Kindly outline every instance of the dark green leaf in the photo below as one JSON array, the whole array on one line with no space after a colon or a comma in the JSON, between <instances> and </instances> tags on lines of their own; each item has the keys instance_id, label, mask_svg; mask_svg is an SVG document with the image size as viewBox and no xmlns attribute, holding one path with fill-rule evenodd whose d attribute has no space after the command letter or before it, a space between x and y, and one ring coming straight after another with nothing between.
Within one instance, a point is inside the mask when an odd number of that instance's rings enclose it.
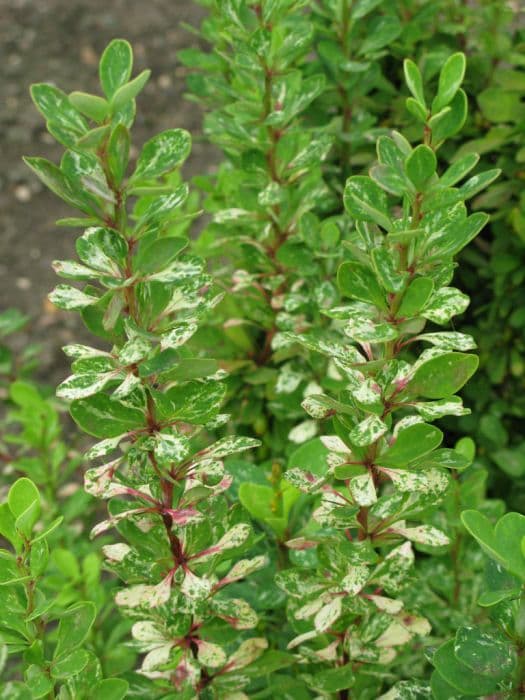
<instances>
[{"instance_id":1,"label":"dark green leaf","mask_svg":"<svg viewBox=\"0 0 525 700\"><path fill-rule=\"evenodd\" d=\"M80 428L89 434L99 438L110 438L145 426L144 413L138 409L130 407L118 401L113 400L105 394L96 394L87 398L73 401L70 407L71 415Z\"/></svg>"},{"instance_id":2,"label":"dark green leaf","mask_svg":"<svg viewBox=\"0 0 525 700\"><path fill-rule=\"evenodd\" d=\"M432 358L418 367L408 386L408 390L415 395L436 399L451 396L461 388L475 372L480 361L476 355L452 352Z\"/></svg>"},{"instance_id":3,"label":"dark green leaf","mask_svg":"<svg viewBox=\"0 0 525 700\"><path fill-rule=\"evenodd\" d=\"M93 602L81 602L68 609L61 614L58 627L57 641L54 653L54 660L62 659L62 658L81 645L89 633L96 616L96 608Z\"/></svg>"},{"instance_id":4,"label":"dark green leaf","mask_svg":"<svg viewBox=\"0 0 525 700\"><path fill-rule=\"evenodd\" d=\"M407 159L405 165L407 174L409 178L415 186L418 191L423 191L425 186L428 181L434 174L436 170L437 162L434 151L429 147L420 143L412 152Z\"/></svg>"},{"instance_id":5,"label":"dark green leaf","mask_svg":"<svg viewBox=\"0 0 525 700\"><path fill-rule=\"evenodd\" d=\"M346 262L339 267L337 278L339 289L344 296L370 303L383 309L387 308L385 295L372 271L360 263Z\"/></svg>"},{"instance_id":6,"label":"dark green leaf","mask_svg":"<svg viewBox=\"0 0 525 700\"><path fill-rule=\"evenodd\" d=\"M451 102L460 87L464 77L466 66L466 59L464 53L458 52L449 57L443 66L440 73L438 91L437 95L432 105L432 109L433 113L437 113Z\"/></svg>"}]
</instances>

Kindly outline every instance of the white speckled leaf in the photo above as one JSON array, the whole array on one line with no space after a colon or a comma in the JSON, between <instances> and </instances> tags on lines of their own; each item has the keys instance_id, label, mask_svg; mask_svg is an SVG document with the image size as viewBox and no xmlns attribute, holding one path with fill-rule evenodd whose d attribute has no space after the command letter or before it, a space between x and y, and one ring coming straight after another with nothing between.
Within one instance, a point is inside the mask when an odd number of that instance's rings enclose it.
<instances>
[{"instance_id":1,"label":"white speckled leaf","mask_svg":"<svg viewBox=\"0 0 525 700\"><path fill-rule=\"evenodd\" d=\"M117 543L103 546L102 550L105 557L112 562L122 562L131 550L130 546L124 543Z\"/></svg>"},{"instance_id":2,"label":"white speckled leaf","mask_svg":"<svg viewBox=\"0 0 525 700\"><path fill-rule=\"evenodd\" d=\"M398 332L394 326L384 322L375 322L366 318L351 318L348 322L344 329L345 334L355 341L362 343L381 343L393 341L398 337Z\"/></svg>"},{"instance_id":3,"label":"white speckled leaf","mask_svg":"<svg viewBox=\"0 0 525 700\"><path fill-rule=\"evenodd\" d=\"M390 529L395 532L414 542L430 546L439 547L448 545L451 541L443 532L432 526L424 525L408 528L402 527L400 528L395 525Z\"/></svg>"},{"instance_id":4,"label":"white speckled leaf","mask_svg":"<svg viewBox=\"0 0 525 700\"><path fill-rule=\"evenodd\" d=\"M437 469L429 469L419 472L410 471L402 469L390 469L379 467L378 469L389 477L397 489L401 491L431 493L438 495L444 492L448 486L449 482L449 478L447 474L441 470Z\"/></svg>"},{"instance_id":5,"label":"white speckled leaf","mask_svg":"<svg viewBox=\"0 0 525 700\"><path fill-rule=\"evenodd\" d=\"M112 394L112 398L119 400L123 399L127 397L141 385L141 379L137 376L131 372L129 372L124 380L120 385Z\"/></svg>"},{"instance_id":6,"label":"white speckled leaf","mask_svg":"<svg viewBox=\"0 0 525 700\"><path fill-rule=\"evenodd\" d=\"M413 403L413 406L424 420L436 420L444 416L449 415L459 416L468 415L471 413L470 409L464 407L462 399L456 395L448 398L434 401Z\"/></svg>"},{"instance_id":7,"label":"white speckled leaf","mask_svg":"<svg viewBox=\"0 0 525 700\"><path fill-rule=\"evenodd\" d=\"M442 287L433 294L429 302L421 313L422 316L438 324L443 325L449 322L453 316L463 313L469 305L470 301L469 297L456 288L448 287Z\"/></svg>"},{"instance_id":8,"label":"white speckled leaf","mask_svg":"<svg viewBox=\"0 0 525 700\"><path fill-rule=\"evenodd\" d=\"M56 306L61 309L68 310L72 310L81 309L99 302L99 298L85 293L78 289L67 285L58 285L49 295L49 300Z\"/></svg>"},{"instance_id":9,"label":"white speckled leaf","mask_svg":"<svg viewBox=\"0 0 525 700\"><path fill-rule=\"evenodd\" d=\"M318 428L317 422L313 420L305 420L291 429L288 435L288 439L295 444L301 444L312 438L317 434Z\"/></svg>"},{"instance_id":10,"label":"white speckled leaf","mask_svg":"<svg viewBox=\"0 0 525 700\"><path fill-rule=\"evenodd\" d=\"M118 376L119 370L114 371L100 374L100 373L75 374L69 377L57 387L56 393L58 397L68 400L73 400L87 397L99 392Z\"/></svg>"},{"instance_id":11,"label":"white speckled leaf","mask_svg":"<svg viewBox=\"0 0 525 700\"><path fill-rule=\"evenodd\" d=\"M326 632L338 620L342 613L342 598L338 596L329 603L323 606L318 612L315 617L314 622L315 629L320 633Z\"/></svg>"},{"instance_id":12,"label":"white speckled leaf","mask_svg":"<svg viewBox=\"0 0 525 700\"><path fill-rule=\"evenodd\" d=\"M107 454L117 448L121 441L127 437L128 433L124 433L113 438L107 438L97 443L85 453L85 458L88 460L93 460L106 455Z\"/></svg>"},{"instance_id":13,"label":"white speckled leaf","mask_svg":"<svg viewBox=\"0 0 525 700\"><path fill-rule=\"evenodd\" d=\"M363 447L370 445L378 440L383 435L387 432L387 426L377 415L370 415L356 426L350 433L350 439L353 444Z\"/></svg>"},{"instance_id":14,"label":"white speckled leaf","mask_svg":"<svg viewBox=\"0 0 525 700\"><path fill-rule=\"evenodd\" d=\"M370 594L365 597L372 602L378 609L389 614L395 614L401 611L403 607L403 601L390 598L383 596Z\"/></svg>"},{"instance_id":15,"label":"white speckled leaf","mask_svg":"<svg viewBox=\"0 0 525 700\"><path fill-rule=\"evenodd\" d=\"M241 668L247 666L258 658L268 647L268 641L264 638L252 638L241 643L237 650L228 659L228 666L232 668Z\"/></svg>"},{"instance_id":16,"label":"white speckled leaf","mask_svg":"<svg viewBox=\"0 0 525 700\"><path fill-rule=\"evenodd\" d=\"M203 665L212 668L217 668L223 666L226 661L226 654L222 648L217 644L202 640L197 641L198 647L198 659Z\"/></svg>"},{"instance_id":17,"label":"white speckled leaf","mask_svg":"<svg viewBox=\"0 0 525 700\"><path fill-rule=\"evenodd\" d=\"M350 481L349 489L356 503L361 506L369 506L377 501L377 494L371 474L369 473L353 477Z\"/></svg>"},{"instance_id":18,"label":"white speckled leaf","mask_svg":"<svg viewBox=\"0 0 525 700\"><path fill-rule=\"evenodd\" d=\"M167 433L156 433L156 441L154 451L156 458L163 462L167 461L172 462L180 462L187 457L190 452L190 441L186 436Z\"/></svg>"},{"instance_id":19,"label":"white speckled leaf","mask_svg":"<svg viewBox=\"0 0 525 700\"><path fill-rule=\"evenodd\" d=\"M353 596L358 594L366 584L369 578L370 572L368 567L363 565L355 565L357 566L352 566L348 574L341 580L341 587L349 594Z\"/></svg>"},{"instance_id":20,"label":"white speckled leaf","mask_svg":"<svg viewBox=\"0 0 525 700\"><path fill-rule=\"evenodd\" d=\"M268 557L265 555L260 555L250 559L244 559L237 562L230 570L223 580L223 582L230 582L242 579L254 572L268 565L269 561Z\"/></svg>"},{"instance_id":21,"label":"white speckled leaf","mask_svg":"<svg viewBox=\"0 0 525 700\"><path fill-rule=\"evenodd\" d=\"M476 343L473 337L467 334L456 332L436 332L434 333L427 333L417 336L417 339L431 344L431 345L449 350L467 351L477 348Z\"/></svg>"},{"instance_id":22,"label":"white speckled leaf","mask_svg":"<svg viewBox=\"0 0 525 700\"><path fill-rule=\"evenodd\" d=\"M186 343L194 334L198 329L198 324L195 322L181 322L179 325L167 333L163 334L160 339L160 345L162 350L169 348L177 348Z\"/></svg>"}]
</instances>

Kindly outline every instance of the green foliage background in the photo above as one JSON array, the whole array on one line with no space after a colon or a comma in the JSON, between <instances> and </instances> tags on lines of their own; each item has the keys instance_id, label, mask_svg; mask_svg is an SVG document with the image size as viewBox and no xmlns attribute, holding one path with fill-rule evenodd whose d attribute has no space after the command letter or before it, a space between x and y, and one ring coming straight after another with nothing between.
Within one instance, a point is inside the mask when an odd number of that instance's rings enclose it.
<instances>
[{"instance_id":1,"label":"green foliage background","mask_svg":"<svg viewBox=\"0 0 525 700\"><path fill-rule=\"evenodd\" d=\"M524 523L525 497L525 386L525 194L525 33L520 6L498 0L467 3L450 0L204 0L209 15L197 32L207 50L187 49L177 57L188 69L188 97L205 107L204 136L223 152L217 172L194 178L190 195L178 171L190 151L190 138L179 129L167 131L145 143L128 181L129 133L149 70L133 77L126 42L110 44L99 66L104 98L37 84L31 94L51 133L67 150L60 167L37 157L26 161L47 186L82 214L61 225L102 227L78 239L78 262L56 261L56 274L78 281L93 279L82 291L60 284L50 297L57 307L79 311L89 331L114 347L112 355L82 346L68 346L74 372L58 389L59 400L30 381L36 353L30 348L17 358L6 343L0 347L2 390L7 406L0 455L6 466L0 531L15 553L4 551L0 602L13 612L0 627L9 657L2 656L6 698L218 698L269 697L384 698L520 697L525 687ZM395 326L424 343L424 319L447 328L429 341L449 353L419 363L406 388L402 371L381 374L369 353L370 377L341 379L351 363L340 331L351 312L353 338L380 348L382 361L397 363ZM95 459L116 449L124 434L133 437L117 460L126 473L109 486L98 466L86 473L86 493L74 486L83 459L60 431L61 401L70 403L73 418L83 431L101 440L88 454ZM407 230L421 220L438 229L440 214L469 199L470 219L459 218L415 268ZM393 427L389 402L399 394L408 401L443 400L447 407L423 405L421 415L440 426L409 425L396 447L380 442ZM148 531L125 519L122 494L158 509L164 524ZM339 512L326 496L340 479L355 500ZM17 332L26 320L13 310L0 315L1 336ZM383 512L365 499L388 478L395 485L384 498ZM461 392L470 415L454 396L475 370L469 333L479 348L480 367ZM437 485L417 470L454 467ZM109 520L101 524L96 497L111 497ZM374 464L379 449L386 470L362 486ZM434 195L435 221L419 204ZM406 280L417 274L413 300L406 299ZM454 275L455 290L431 303ZM105 531L113 526L129 544L117 543ZM86 538L90 528L104 536L97 545ZM209 593L217 579L232 592ZM405 546L411 538L416 550L415 567ZM368 312L373 331L357 325ZM206 449L226 466L201 458ZM166 289L187 300L179 308ZM128 212L125 197L137 198Z\"/></svg>"}]
</instances>

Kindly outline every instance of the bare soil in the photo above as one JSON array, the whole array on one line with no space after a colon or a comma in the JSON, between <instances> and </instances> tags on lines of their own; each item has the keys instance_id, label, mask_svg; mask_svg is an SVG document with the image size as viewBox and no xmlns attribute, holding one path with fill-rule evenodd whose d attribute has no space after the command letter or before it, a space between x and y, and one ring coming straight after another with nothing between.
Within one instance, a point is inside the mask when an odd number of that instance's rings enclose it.
<instances>
[{"instance_id":1,"label":"bare soil","mask_svg":"<svg viewBox=\"0 0 525 700\"><path fill-rule=\"evenodd\" d=\"M57 312L45 298L57 282L50 261L72 257L77 230L57 228L54 223L57 218L73 214L71 210L43 187L22 162L22 155L40 155L58 162L62 149L47 134L43 121L30 100L28 89L32 82L52 82L67 92L76 89L98 92L97 70L98 58L107 43L114 37L127 38L134 47L136 72L148 67L152 69L152 78L139 100L134 142L139 145L162 129L177 127L187 128L195 135L193 153L185 168L186 177L209 170L214 153L200 139L201 112L196 105L183 98L185 70L177 59L177 50L198 44L198 39L180 23L198 26L205 11L192 0L0 0L0 278L0 310L15 306L32 317L31 326L14 341L19 347L34 341L42 344L39 378L49 384L61 382L68 370L60 347L74 338L89 339L76 313Z\"/></svg>"}]
</instances>

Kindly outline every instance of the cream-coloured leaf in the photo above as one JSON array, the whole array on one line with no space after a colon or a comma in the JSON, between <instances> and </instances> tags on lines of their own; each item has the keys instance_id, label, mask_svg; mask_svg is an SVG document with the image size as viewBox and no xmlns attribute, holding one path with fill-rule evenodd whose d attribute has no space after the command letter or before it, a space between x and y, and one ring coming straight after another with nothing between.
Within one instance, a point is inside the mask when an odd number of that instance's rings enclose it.
<instances>
[{"instance_id":1,"label":"cream-coloured leaf","mask_svg":"<svg viewBox=\"0 0 525 700\"><path fill-rule=\"evenodd\" d=\"M351 566L349 573L341 580L341 586L349 595L354 596L358 594L366 584L369 578L370 573L368 567L363 565L358 565L356 566Z\"/></svg>"},{"instance_id":2,"label":"cream-coloured leaf","mask_svg":"<svg viewBox=\"0 0 525 700\"><path fill-rule=\"evenodd\" d=\"M56 306L61 309L68 310L72 310L81 309L99 302L99 298L85 293L78 289L67 285L58 285L49 295L49 300Z\"/></svg>"},{"instance_id":3,"label":"cream-coloured leaf","mask_svg":"<svg viewBox=\"0 0 525 700\"><path fill-rule=\"evenodd\" d=\"M296 444L301 444L312 438L317 434L318 426L317 422L313 420L305 420L290 430L288 437L290 441Z\"/></svg>"},{"instance_id":4,"label":"cream-coloured leaf","mask_svg":"<svg viewBox=\"0 0 525 700\"><path fill-rule=\"evenodd\" d=\"M338 620L342 613L342 598L338 596L329 603L323 606L318 612L315 617L314 622L315 629L320 633L325 632Z\"/></svg>"},{"instance_id":5,"label":"cream-coloured leaf","mask_svg":"<svg viewBox=\"0 0 525 700\"><path fill-rule=\"evenodd\" d=\"M342 439L334 435L328 436L321 436L320 439L323 444L328 450L348 455L351 455L351 451L349 447L344 443Z\"/></svg>"},{"instance_id":6,"label":"cream-coloured leaf","mask_svg":"<svg viewBox=\"0 0 525 700\"><path fill-rule=\"evenodd\" d=\"M213 668L217 668L223 666L226 661L226 654L222 648L217 644L202 640L197 641L198 649L198 660L204 665Z\"/></svg>"},{"instance_id":7,"label":"cream-coloured leaf","mask_svg":"<svg viewBox=\"0 0 525 700\"><path fill-rule=\"evenodd\" d=\"M153 648L148 653L143 659L140 671L148 673L164 665L169 661L171 650L173 647L173 642L168 642Z\"/></svg>"},{"instance_id":8,"label":"cream-coloured leaf","mask_svg":"<svg viewBox=\"0 0 525 700\"><path fill-rule=\"evenodd\" d=\"M268 641L264 638L252 638L241 643L237 650L228 659L228 667L238 669L248 665L254 661L265 651L268 646Z\"/></svg>"},{"instance_id":9,"label":"cream-coloured leaf","mask_svg":"<svg viewBox=\"0 0 525 700\"><path fill-rule=\"evenodd\" d=\"M451 541L443 532L432 526L426 525L422 525L410 528L400 528L395 524L390 530L401 535L414 542L430 546L439 547L448 545Z\"/></svg>"},{"instance_id":10,"label":"cream-coloured leaf","mask_svg":"<svg viewBox=\"0 0 525 700\"><path fill-rule=\"evenodd\" d=\"M132 549L127 544L123 543L116 543L114 544L106 545L102 547L103 554L109 561L118 563L122 562Z\"/></svg>"},{"instance_id":11,"label":"cream-coloured leaf","mask_svg":"<svg viewBox=\"0 0 525 700\"><path fill-rule=\"evenodd\" d=\"M204 576L200 577L196 576L192 571L186 570L185 577L180 589L183 594L192 600L197 601L203 600L208 597L212 589L212 581Z\"/></svg>"},{"instance_id":12,"label":"cream-coloured leaf","mask_svg":"<svg viewBox=\"0 0 525 700\"><path fill-rule=\"evenodd\" d=\"M386 424L382 421L380 417L376 415L370 415L359 423L350 433L350 439L353 444L363 447L370 445L376 441L389 430L388 429Z\"/></svg>"},{"instance_id":13,"label":"cream-coloured leaf","mask_svg":"<svg viewBox=\"0 0 525 700\"><path fill-rule=\"evenodd\" d=\"M377 495L372 476L369 472L352 478L349 484L349 489L353 498L358 505L367 507L373 504L377 501Z\"/></svg>"},{"instance_id":14,"label":"cream-coloured leaf","mask_svg":"<svg viewBox=\"0 0 525 700\"><path fill-rule=\"evenodd\" d=\"M148 620L147 620L134 623L131 630L132 636L136 640L145 643L150 644L152 643L156 645L160 642L166 641L166 640L163 630L155 622Z\"/></svg>"},{"instance_id":15,"label":"cream-coloured leaf","mask_svg":"<svg viewBox=\"0 0 525 700\"><path fill-rule=\"evenodd\" d=\"M244 559L237 562L230 570L226 576L222 580L222 582L231 582L239 580L268 565L269 561L268 557L265 555L260 555L250 559Z\"/></svg>"},{"instance_id":16,"label":"cream-coloured leaf","mask_svg":"<svg viewBox=\"0 0 525 700\"><path fill-rule=\"evenodd\" d=\"M364 596L369 600L380 610L389 614L395 614L401 611L403 607L403 601L382 596L378 595L373 595L371 594Z\"/></svg>"}]
</instances>

